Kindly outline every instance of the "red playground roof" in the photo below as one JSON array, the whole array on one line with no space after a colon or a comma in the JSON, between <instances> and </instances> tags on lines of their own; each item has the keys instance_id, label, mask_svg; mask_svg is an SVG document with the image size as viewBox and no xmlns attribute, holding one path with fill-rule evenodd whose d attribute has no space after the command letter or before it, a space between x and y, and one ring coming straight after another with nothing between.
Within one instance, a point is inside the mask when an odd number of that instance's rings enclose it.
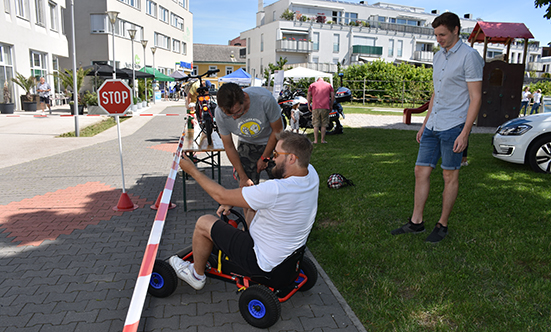
<instances>
[{"instance_id":1,"label":"red playground roof","mask_svg":"<svg viewBox=\"0 0 551 332\"><path fill-rule=\"evenodd\" d=\"M513 23L491 22L485 22L481 21L476 24L468 39L469 42L480 42L484 42L486 36L489 43L499 43L506 44L511 39L517 38L528 39L533 39L534 37L525 25L524 23Z\"/></svg>"}]
</instances>

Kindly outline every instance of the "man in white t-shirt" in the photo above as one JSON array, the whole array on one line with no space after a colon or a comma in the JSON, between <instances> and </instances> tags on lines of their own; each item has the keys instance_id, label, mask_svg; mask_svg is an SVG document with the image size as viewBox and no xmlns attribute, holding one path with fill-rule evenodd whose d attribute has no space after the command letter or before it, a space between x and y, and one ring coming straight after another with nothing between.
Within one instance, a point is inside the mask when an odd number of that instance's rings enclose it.
<instances>
[{"instance_id":1,"label":"man in white t-shirt","mask_svg":"<svg viewBox=\"0 0 551 332\"><path fill-rule=\"evenodd\" d=\"M182 170L192 176L211 197L221 204L217 212L219 216L223 213L227 215L232 207L241 207L250 211L245 217L249 230L241 231L222 221L215 215L203 215L197 221L192 239L193 265L175 255L168 260L179 278L185 281L197 290L202 289L206 281L204 273L207 261L214 245L231 258L234 263L252 275L268 275L270 271L281 263L297 249L303 246L306 242L316 216L319 184L319 177L313 166L309 164L313 146L311 141L303 135L284 131L276 135L278 140L273 152L275 165L272 172L275 178L253 186L247 186L236 189L226 189L198 170L190 159L183 155L180 164Z\"/></svg>"}]
</instances>

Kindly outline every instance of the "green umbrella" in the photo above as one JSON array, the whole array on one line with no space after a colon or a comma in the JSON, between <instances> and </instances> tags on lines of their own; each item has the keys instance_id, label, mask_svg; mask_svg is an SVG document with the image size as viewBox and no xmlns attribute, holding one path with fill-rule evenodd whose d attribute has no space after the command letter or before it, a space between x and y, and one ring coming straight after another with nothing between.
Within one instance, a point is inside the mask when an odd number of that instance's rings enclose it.
<instances>
[{"instance_id":1,"label":"green umbrella","mask_svg":"<svg viewBox=\"0 0 551 332\"><path fill-rule=\"evenodd\" d=\"M153 68L149 67L145 67L139 70L139 71L154 75L155 76L155 80L160 81L176 81L172 77L165 75L159 71Z\"/></svg>"}]
</instances>

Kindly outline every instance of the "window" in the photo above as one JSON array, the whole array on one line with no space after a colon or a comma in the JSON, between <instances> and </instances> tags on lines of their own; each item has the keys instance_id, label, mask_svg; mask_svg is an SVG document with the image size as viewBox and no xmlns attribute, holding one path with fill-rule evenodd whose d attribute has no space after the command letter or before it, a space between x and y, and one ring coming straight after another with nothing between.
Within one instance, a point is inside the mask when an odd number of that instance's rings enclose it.
<instances>
[{"instance_id":1,"label":"window","mask_svg":"<svg viewBox=\"0 0 551 332\"><path fill-rule=\"evenodd\" d=\"M193 69L191 75L194 76L198 75L198 68L197 66L193 66Z\"/></svg>"},{"instance_id":2,"label":"window","mask_svg":"<svg viewBox=\"0 0 551 332\"><path fill-rule=\"evenodd\" d=\"M151 16L156 17L157 17L157 4L154 2L150 0L146 0L146 13Z\"/></svg>"},{"instance_id":3,"label":"window","mask_svg":"<svg viewBox=\"0 0 551 332\"><path fill-rule=\"evenodd\" d=\"M66 35L65 34L65 23L64 19L65 15L65 8L63 7L61 7L61 24L62 34Z\"/></svg>"},{"instance_id":4,"label":"window","mask_svg":"<svg viewBox=\"0 0 551 332\"><path fill-rule=\"evenodd\" d=\"M10 13L11 12L10 7L10 0L4 0L4 8L6 13Z\"/></svg>"},{"instance_id":5,"label":"window","mask_svg":"<svg viewBox=\"0 0 551 332\"><path fill-rule=\"evenodd\" d=\"M389 40L388 55L389 57L393 57L394 55L394 40Z\"/></svg>"},{"instance_id":6,"label":"window","mask_svg":"<svg viewBox=\"0 0 551 332\"><path fill-rule=\"evenodd\" d=\"M337 65L339 63L339 59L337 58L333 58L332 63Z\"/></svg>"},{"instance_id":7,"label":"window","mask_svg":"<svg viewBox=\"0 0 551 332\"><path fill-rule=\"evenodd\" d=\"M163 21L164 22L168 23L169 21L169 11L165 8L161 6L159 6L159 19Z\"/></svg>"},{"instance_id":8,"label":"window","mask_svg":"<svg viewBox=\"0 0 551 332\"><path fill-rule=\"evenodd\" d=\"M380 16L378 18L379 23L380 22L385 22L386 21L386 17Z\"/></svg>"},{"instance_id":9,"label":"window","mask_svg":"<svg viewBox=\"0 0 551 332\"><path fill-rule=\"evenodd\" d=\"M43 0L35 0L36 18L36 24L42 26L44 26L44 9Z\"/></svg>"},{"instance_id":10,"label":"window","mask_svg":"<svg viewBox=\"0 0 551 332\"><path fill-rule=\"evenodd\" d=\"M187 44L186 42L182 42L182 54L187 55Z\"/></svg>"},{"instance_id":11,"label":"window","mask_svg":"<svg viewBox=\"0 0 551 332\"><path fill-rule=\"evenodd\" d=\"M487 58L494 58L499 56L502 55L503 51L501 50L491 50L491 49L487 51Z\"/></svg>"},{"instance_id":12,"label":"window","mask_svg":"<svg viewBox=\"0 0 551 332\"><path fill-rule=\"evenodd\" d=\"M91 33L105 33L109 30L106 27L108 22L107 17L105 14L91 14Z\"/></svg>"},{"instance_id":13,"label":"window","mask_svg":"<svg viewBox=\"0 0 551 332\"><path fill-rule=\"evenodd\" d=\"M247 41L247 54L250 54L250 38L248 38Z\"/></svg>"},{"instance_id":14,"label":"window","mask_svg":"<svg viewBox=\"0 0 551 332\"><path fill-rule=\"evenodd\" d=\"M119 0L119 1L124 3L128 5L136 8L138 9L142 8L140 6L140 0Z\"/></svg>"},{"instance_id":15,"label":"window","mask_svg":"<svg viewBox=\"0 0 551 332\"><path fill-rule=\"evenodd\" d=\"M38 77L46 76L47 72L46 60L47 56L45 53L42 53L34 51L30 51L31 69L32 76L39 78Z\"/></svg>"},{"instance_id":16,"label":"window","mask_svg":"<svg viewBox=\"0 0 551 332\"><path fill-rule=\"evenodd\" d=\"M58 21L57 4L53 2L49 2L50 20L50 28L51 30L58 31Z\"/></svg>"},{"instance_id":17,"label":"window","mask_svg":"<svg viewBox=\"0 0 551 332\"><path fill-rule=\"evenodd\" d=\"M177 40L173 39L172 42L172 51L178 53L180 53L180 50L181 42Z\"/></svg>"},{"instance_id":18,"label":"window","mask_svg":"<svg viewBox=\"0 0 551 332\"><path fill-rule=\"evenodd\" d=\"M143 27L134 24L124 20L117 19L117 20L114 26L114 34L118 36L123 37L130 39L130 34L129 36L128 30L133 29L137 29L135 40L143 40ZM112 33L112 26L106 14L91 14L91 33Z\"/></svg>"},{"instance_id":19,"label":"window","mask_svg":"<svg viewBox=\"0 0 551 332\"><path fill-rule=\"evenodd\" d=\"M262 53L264 49L264 34L261 34L260 50Z\"/></svg>"},{"instance_id":20,"label":"window","mask_svg":"<svg viewBox=\"0 0 551 332\"><path fill-rule=\"evenodd\" d=\"M173 13L171 13L171 25L181 30L185 29L184 28L184 20L180 16L176 15Z\"/></svg>"},{"instance_id":21,"label":"window","mask_svg":"<svg viewBox=\"0 0 551 332\"><path fill-rule=\"evenodd\" d=\"M233 73L234 69L234 67L232 66L226 66L226 74L224 75L228 75L232 73Z\"/></svg>"},{"instance_id":22,"label":"window","mask_svg":"<svg viewBox=\"0 0 551 332\"><path fill-rule=\"evenodd\" d=\"M397 44L397 57L402 57L403 55L403 41L401 40L399 40Z\"/></svg>"},{"instance_id":23,"label":"window","mask_svg":"<svg viewBox=\"0 0 551 332\"><path fill-rule=\"evenodd\" d=\"M15 0L16 6L16 15L20 17L25 19L29 19L29 0Z\"/></svg>"},{"instance_id":24,"label":"window","mask_svg":"<svg viewBox=\"0 0 551 332\"><path fill-rule=\"evenodd\" d=\"M320 38L319 32L314 32L313 35L313 51L319 51L319 36Z\"/></svg>"},{"instance_id":25,"label":"window","mask_svg":"<svg viewBox=\"0 0 551 332\"><path fill-rule=\"evenodd\" d=\"M338 53L339 52L340 44L340 35L338 34L334 34L333 41L333 51L334 53Z\"/></svg>"},{"instance_id":26,"label":"window","mask_svg":"<svg viewBox=\"0 0 551 332\"><path fill-rule=\"evenodd\" d=\"M209 66L209 71L211 70L215 70L219 68L216 66ZM215 73L210 75L208 76L210 77L215 77L218 75Z\"/></svg>"},{"instance_id":27,"label":"window","mask_svg":"<svg viewBox=\"0 0 551 332\"><path fill-rule=\"evenodd\" d=\"M332 14L332 20L334 23L335 24L341 24L341 22L342 12L338 11L333 11Z\"/></svg>"},{"instance_id":28,"label":"window","mask_svg":"<svg viewBox=\"0 0 551 332\"><path fill-rule=\"evenodd\" d=\"M178 4L182 7L187 9L187 3L186 5L187 0L178 0Z\"/></svg>"},{"instance_id":29,"label":"window","mask_svg":"<svg viewBox=\"0 0 551 332\"><path fill-rule=\"evenodd\" d=\"M317 64L318 62L319 64L319 57L316 56L312 58L312 62Z\"/></svg>"},{"instance_id":30,"label":"window","mask_svg":"<svg viewBox=\"0 0 551 332\"><path fill-rule=\"evenodd\" d=\"M389 23L396 23L396 18L389 18Z\"/></svg>"},{"instance_id":31,"label":"window","mask_svg":"<svg viewBox=\"0 0 551 332\"><path fill-rule=\"evenodd\" d=\"M366 37L358 36L354 36L353 39L353 45L371 46L375 46L375 38Z\"/></svg>"},{"instance_id":32,"label":"window","mask_svg":"<svg viewBox=\"0 0 551 332\"><path fill-rule=\"evenodd\" d=\"M12 80L14 69L13 71L12 55L11 57L12 51L12 47L7 45L0 44L0 86L3 90L4 83L7 81L10 89L11 95L11 102L15 102ZM5 103L3 92L0 96L0 101Z\"/></svg>"},{"instance_id":33,"label":"window","mask_svg":"<svg viewBox=\"0 0 551 332\"><path fill-rule=\"evenodd\" d=\"M170 50L170 37L168 37L162 34L158 33L155 32L154 37L154 42L155 46L165 49Z\"/></svg>"},{"instance_id":34,"label":"window","mask_svg":"<svg viewBox=\"0 0 551 332\"><path fill-rule=\"evenodd\" d=\"M351 22L356 22L358 17L358 14L356 13L350 13L346 12L344 16L345 17L344 22L345 24L349 24Z\"/></svg>"}]
</instances>

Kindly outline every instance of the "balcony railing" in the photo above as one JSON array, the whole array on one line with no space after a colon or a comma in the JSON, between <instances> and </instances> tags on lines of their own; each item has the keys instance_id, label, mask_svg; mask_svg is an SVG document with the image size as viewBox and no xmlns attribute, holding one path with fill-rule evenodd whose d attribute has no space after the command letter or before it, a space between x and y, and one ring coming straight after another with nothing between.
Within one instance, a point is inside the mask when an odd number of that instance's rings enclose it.
<instances>
[{"instance_id":1,"label":"balcony railing","mask_svg":"<svg viewBox=\"0 0 551 332\"><path fill-rule=\"evenodd\" d=\"M355 54L363 55L378 56L382 56L383 48L379 46L375 46L357 45L353 45L352 49L352 53Z\"/></svg>"},{"instance_id":2,"label":"balcony railing","mask_svg":"<svg viewBox=\"0 0 551 332\"><path fill-rule=\"evenodd\" d=\"M434 53L430 51L414 51L413 58L413 60L427 62L432 62Z\"/></svg>"},{"instance_id":3,"label":"balcony railing","mask_svg":"<svg viewBox=\"0 0 551 332\"><path fill-rule=\"evenodd\" d=\"M304 40L281 39L276 41L276 50L279 52L288 52L307 53L311 52L313 47L311 42Z\"/></svg>"}]
</instances>

